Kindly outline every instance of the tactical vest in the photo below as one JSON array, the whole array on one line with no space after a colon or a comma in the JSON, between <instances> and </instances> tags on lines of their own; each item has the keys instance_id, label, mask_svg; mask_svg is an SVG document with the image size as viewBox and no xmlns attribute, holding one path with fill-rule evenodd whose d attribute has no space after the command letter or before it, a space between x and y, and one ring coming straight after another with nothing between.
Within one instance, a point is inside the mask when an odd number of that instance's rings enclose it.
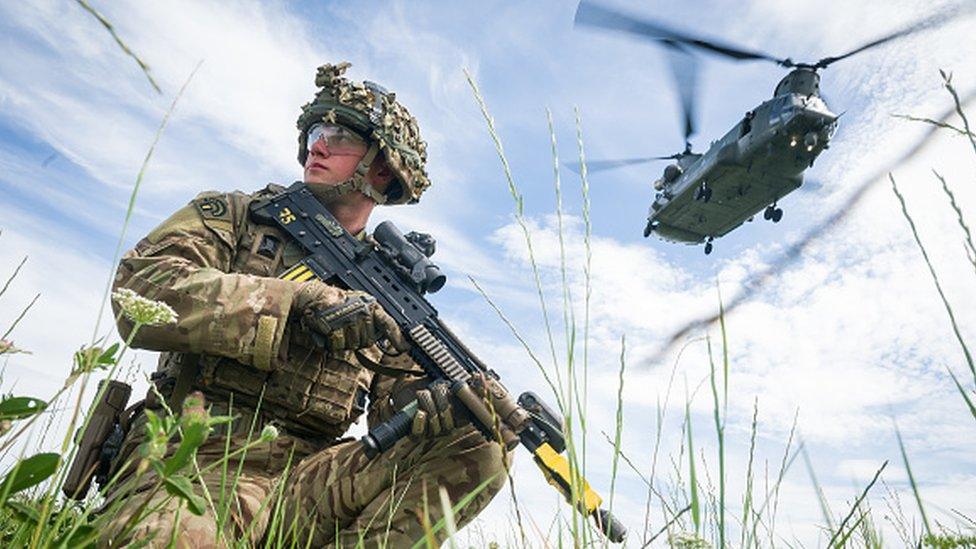
<instances>
[{"instance_id":1,"label":"tactical vest","mask_svg":"<svg viewBox=\"0 0 976 549\"><path fill-rule=\"evenodd\" d=\"M340 436L363 414L374 373L363 367L354 352L327 354L301 337L289 326L284 334L288 360L272 371L263 371L225 357L171 352L162 353L155 379L161 394L170 398L184 368L193 370L187 390L200 390L215 407L214 413L226 413L226 407L233 403L233 414L242 416L232 432L245 432L250 426L250 419L261 402L257 426L273 421L292 435L326 441ZM249 217L231 233L204 216L202 221L222 240L235 246L231 272L275 278L302 259L301 250L278 228L254 224ZM282 191L283 187L271 185L255 194L212 194L240 203L245 212L251 201ZM360 352L369 358L379 360L382 354L375 346ZM206 194L196 200L206 200Z\"/></svg>"}]
</instances>

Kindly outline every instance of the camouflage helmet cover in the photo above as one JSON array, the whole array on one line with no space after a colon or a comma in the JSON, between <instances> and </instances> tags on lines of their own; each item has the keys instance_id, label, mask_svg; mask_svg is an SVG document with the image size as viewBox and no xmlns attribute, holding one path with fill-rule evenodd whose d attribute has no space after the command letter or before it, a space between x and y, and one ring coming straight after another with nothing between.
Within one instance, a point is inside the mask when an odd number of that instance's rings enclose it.
<instances>
[{"instance_id":1,"label":"camouflage helmet cover","mask_svg":"<svg viewBox=\"0 0 976 549\"><path fill-rule=\"evenodd\" d=\"M307 131L314 124L321 121L344 125L368 138L378 146L400 187L401 192L388 193L385 204L416 203L425 189L431 185L426 170L426 143L421 139L417 120L397 101L394 94L371 82L351 82L342 75L352 65L346 61L336 65L326 64L318 68L315 83L320 89L313 100L302 107L302 113L298 119L299 138L298 159L303 166L307 156Z\"/></svg>"}]
</instances>

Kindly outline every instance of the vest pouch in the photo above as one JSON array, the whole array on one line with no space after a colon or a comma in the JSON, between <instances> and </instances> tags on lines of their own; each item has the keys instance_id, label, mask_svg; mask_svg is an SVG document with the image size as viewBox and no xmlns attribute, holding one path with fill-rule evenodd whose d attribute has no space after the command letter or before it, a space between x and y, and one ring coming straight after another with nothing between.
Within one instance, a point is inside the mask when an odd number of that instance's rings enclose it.
<instances>
[{"instance_id":1,"label":"vest pouch","mask_svg":"<svg viewBox=\"0 0 976 549\"><path fill-rule=\"evenodd\" d=\"M331 359L327 360L310 392L307 407L308 413L317 416L327 417L336 425L346 424L350 418L359 385L359 366L344 360Z\"/></svg>"},{"instance_id":2,"label":"vest pouch","mask_svg":"<svg viewBox=\"0 0 976 549\"><path fill-rule=\"evenodd\" d=\"M249 401L256 401L261 394L268 377L268 373L227 358L209 355L201 355L199 365L199 383L206 391L215 389L219 392L231 392L246 395Z\"/></svg>"}]
</instances>

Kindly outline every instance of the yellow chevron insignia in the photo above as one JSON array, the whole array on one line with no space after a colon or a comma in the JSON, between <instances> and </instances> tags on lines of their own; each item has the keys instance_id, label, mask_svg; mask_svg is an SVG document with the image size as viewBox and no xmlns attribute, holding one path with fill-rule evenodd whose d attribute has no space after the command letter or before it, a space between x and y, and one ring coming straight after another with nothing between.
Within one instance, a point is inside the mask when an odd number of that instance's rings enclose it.
<instances>
[{"instance_id":1,"label":"yellow chevron insignia","mask_svg":"<svg viewBox=\"0 0 976 549\"><path fill-rule=\"evenodd\" d=\"M282 274L278 278L299 282L303 282L315 278L315 274L305 263L298 263Z\"/></svg>"}]
</instances>

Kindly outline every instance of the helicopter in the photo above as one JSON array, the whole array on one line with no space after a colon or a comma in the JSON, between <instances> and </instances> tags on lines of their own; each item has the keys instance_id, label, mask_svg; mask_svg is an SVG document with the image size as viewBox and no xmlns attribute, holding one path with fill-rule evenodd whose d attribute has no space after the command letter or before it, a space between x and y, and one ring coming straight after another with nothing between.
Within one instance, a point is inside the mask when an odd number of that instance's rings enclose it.
<instances>
[{"instance_id":1,"label":"helicopter","mask_svg":"<svg viewBox=\"0 0 976 549\"><path fill-rule=\"evenodd\" d=\"M706 256L713 251L713 240L732 231L762 211L764 219L777 223L784 217L778 201L803 185L804 173L828 147L841 117L830 110L820 93L820 71L836 62L910 34L944 24L963 13L974 11L973 4L951 6L916 23L876 39L838 56L826 57L810 64L707 39L672 29L654 21L630 15L584 0L577 8L574 24L627 33L657 42L666 49L679 94L683 117L685 148L683 152L666 156L587 162L588 170L595 171L660 160L673 160L653 184L656 194L650 206L643 234L646 238L652 233L665 240L695 245L703 243ZM772 98L749 110L737 124L703 153L692 152L690 139L694 132L694 92L697 67L693 53L697 50L739 61L769 61L791 70L775 87Z\"/></svg>"}]
</instances>

